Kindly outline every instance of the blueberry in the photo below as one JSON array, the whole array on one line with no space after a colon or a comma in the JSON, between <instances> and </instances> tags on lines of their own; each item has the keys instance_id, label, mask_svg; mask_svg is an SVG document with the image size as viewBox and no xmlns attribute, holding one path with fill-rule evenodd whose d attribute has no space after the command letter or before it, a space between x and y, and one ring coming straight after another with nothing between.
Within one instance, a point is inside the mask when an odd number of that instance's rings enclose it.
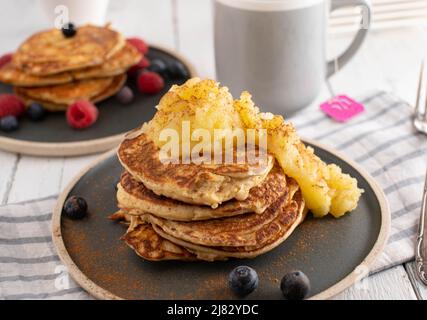
<instances>
[{"instance_id":1,"label":"blueberry","mask_svg":"<svg viewBox=\"0 0 427 320\"><path fill-rule=\"evenodd\" d=\"M168 64L168 75L173 79L186 79L190 77L189 71L185 65L179 61L173 61Z\"/></svg>"},{"instance_id":2,"label":"blueberry","mask_svg":"<svg viewBox=\"0 0 427 320\"><path fill-rule=\"evenodd\" d=\"M77 31L74 24L72 23L67 23L65 24L64 24L61 30L62 30L63 35L67 38L74 37Z\"/></svg>"},{"instance_id":3,"label":"blueberry","mask_svg":"<svg viewBox=\"0 0 427 320\"><path fill-rule=\"evenodd\" d=\"M244 296L249 294L255 290L258 286L259 280L258 276L255 270L247 266L239 266L232 270L232 271L229 275L228 281L230 287L237 295Z\"/></svg>"},{"instance_id":4,"label":"blueberry","mask_svg":"<svg viewBox=\"0 0 427 320\"><path fill-rule=\"evenodd\" d=\"M70 196L66 201L63 207L63 209L62 213L69 218L75 220L84 218L87 214L87 210L88 208L87 203L83 198L75 196Z\"/></svg>"},{"instance_id":5,"label":"blueberry","mask_svg":"<svg viewBox=\"0 0 427 320\"><path fill-rule=\"evenodd\" d=\"M166 76L167 70L167 66L165 62L159 59L154 59L150 61L150 66L146 69L149 71L157 73L163 76Z\"/></svg>"},{"instance_id":6,"label":"blueberry","mask_svg":"<svg viewBox=\"0 0 427 320\"><path fill-rule=\"evenodd\" d=\"M46 111L40 104L36 103L31 103L27 110L27 114L30 119L34 121L38 121L42 120L45 116L46 115Z\"/></svg>"},{"instance_id":7,"label":"blueberry","mask_svg":"<svg viewBox=\"0 0 427 320\"><path fill-rule=\"evenodd\" d=\"M134 98L134 94L132 90L127 86L124 86L116 95L117 100L121 103L124 104L128 104L132 102Z\"/></svg>"},{"instance_id":8,"label":"blueberry","mask_svg":"<svg viewBox=\"0 0 427 320\"><path fill-rule=\"evenodd\" d=\"M282 278L281 282L280 287L285 299L290 300L302 300L306 298L310 291L310 282L307 276L301 271L294 271L287 274Z\"/></svg>"},{"instance_id":9,"label":"blueberry","mask_svg":"<svg viewBox=\"0 0 427 320\"><path fill-rule=\"evenodd\" d=\"M0 129L5 132L10 132L14 131L18 129L19 125L18 121L16 117L9 115L11 116L6 116L0 119Z\"/></svg>"}]
</instances>

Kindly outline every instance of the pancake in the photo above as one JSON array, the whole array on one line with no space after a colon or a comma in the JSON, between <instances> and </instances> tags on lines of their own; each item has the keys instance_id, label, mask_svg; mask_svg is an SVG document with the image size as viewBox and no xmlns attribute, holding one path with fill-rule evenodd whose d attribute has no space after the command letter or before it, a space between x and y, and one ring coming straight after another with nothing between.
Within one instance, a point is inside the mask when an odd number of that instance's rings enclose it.
<instances>
[{"instance_id":1,"label":"pancake","mask_svg":"<svg viewBox=\"0 0 427 320\"><path fill-rule=\"evenodd\" d=\"M131 214L139 215L142 212L150 213L161 218L180 221L204 220L238 215L250 212L262 213L280 197L287 192L287 180L281 168L276 164L261 184L250 189L249 195L244 201L238 201L234 199L225 202L214 209L208 206L192 205L176 200L157 195L142 184L134 179L127 172L123 173L119 184L118 185L117 199L119 207Z\"/></svg>"},{"instance_id":2,"label":"pancake","mask_svg":"<svg viewBox=\"0 0 427 320\"><path fill-rule=\"evenodd\" d=\"M297 189L291 201L282 202L282 205L276 209L278 213L275 219L265 225L257 231L258 235L262 235L259 242L255 245L246 245L238 247L210 246L198 245L172 236L159 226L155 224L148 224L140 219L142 217L132 217L131 227L122 239L143 258L148 259L154 254L158 257L162 256L161 248L154 245L159 242L164 243L173 244L181 249L180 254L185 254L186 258L181 260L193 260L195 256L199 260L211 261L224 260L231 258L254 258L267 252L275 248L288 238L299 224L304 220L306 214L305 205L300 190ZM244 229L248 222L234 225L237 235ZM227 218L223 220L224 227L228 220L234 218ZM152 253L149 248L155 248ZM151 236L148 241L146 235ZM220 237L217 233L216 237ZM252 219L251 216L247 219Z\"/></svg>"},{"instance_id":3,"label":"pancake","mask_svg":"<svg viewBox=\"0 0 427 320\"><path fill-rule=\"evenodd\" d=\"M42 104L48 111L65 111L69 105L80 99L88 100L94 103L101 101L117 93L125 83L126 79L126 75L122 74L115 77L82 80L75 82L56 86L40 87L27 88L19 87L15 87L15 94L23 100L26 105L35 102Z\"/></svg>"},{"instance_id":4,"label":"pancake","mask_svg":"<svg viewBox=\"0 0 427 320\"><path fill-rule=\"evenodd\" d=\"M118 157L125 170L131 174L133 178L142 183L156 194L161 195L190 204L206 205L216 208L221 203L234 198L241 201L246 199L249 195L249 190L258 185L264 180L274 163L273 157L267 155L266 160L252 165L248 163L238 164L199 165L193 164L164 164L160 161L159 148L142 132L138 135L130 134L121 144L118 151Z\"/></svg>"},{"instance_id":5,"label":"pancake","mask_svg":"<svg viewBox=\"0 0 427 320\"><path fill-rule=\"evenodd\" d=\"M109 77L124 74L129 68L137 63L141 60L142 56L132 45L126 44L122 49L99 66L85 68L77 70L46 76L38 76L29 74L18 68L13 63L9 63L0 69L0 82L22 87L41 87L69 83L75 80L81 80L83 79Z\"/></svg>"},{"instance_id":6,"label":"pancake","mask_svg":"<svg viewBox=\"0 0 427 320\"><path fill-rule=\"evenodd\" d=\"M127 78L127 74L120 74L118 75L113 77L111 82L109 86L99 93L91 98L90 101L94 103L96 103L104 100L116 94L123 87L125 83Z\"/></svg>"},{"instance_id":7,"label":"pancake","mask_svg":"<svg viewBox=\"0 0 427 320\"><path fill-rule=\"evenodd\" d=\"M63 73L44 77L28 74L19 69L12 63L9 63L0 68L0 82L10 84L16 86L29 87L33 87L53 85L68 83L73 80L72 76L68 73Z\"/></svg>"},{"instance_id":8,"label":"pancake","mask_svg":"<svg viewBox=\"0 0 427 320\"><path fill-rule=\"evenodd\" d=\"M195 244L206 246L241 247L242 246L254 246L262 244L267 241L271 233L280 231L276 224L272 224L282 213L281 209L291 202L296 191L298 190L298 186L294 180L289 179L289 192L282 195L261 214L249 213L232 217L202 221L185 222L168 220L157 217L151 214L144 214L140 216L143 221L153 224L161 228L164 232L173 237Z\"/></svg>"},{"instance_id":9,"label":"pancake","mask_svg":"<svg viewBox=\"0 0 427 320\"><path fill-rule=\"evenodd\" d=\"M79 99L85 99L89 100L93 97L102 92L111 85L113 80L112 76L107 78L91 79L74 82L61 85L41 87L31 88L16 88L16 92L18 95L22 95L38 101L48 101L60 105L68 105Z\"/></svg>"},{"instance_id":10,"label":"pancake","mask_svg":"<svg viewBox=\"0 0 427 320\"><path fill-rule=\"evenodd\" d=\"M159 236L158 235L150 224L139 224L134 227L129 229L127 233L122 238L126 243L130 247L141 257L147 260L155 261L170 260L177 260L192 261L196 260L196 256L183 247L179 246L168 240Z\"/></svg>"},{"instance_id":11,"label":"pancake","mask_svg":"<svg viewBox=\"0 0 427 320\"><path fill-rule=\"evenodd\" d=\"M72 71L72 77L77 80L82 79L103 77L114 76L124 73L132 66L138 63L142 58L142 56L137 49L136 49L130 44L126 42L125 46L119 51L101 65L82 69L78 70Z\"/></svg>"},{"instance_id":12,"label":"pancake","mask_svg":"<svg viewBox=\"0 0 427 320\"><path fill-rule=\"evenodd\" d=\"M125 41L121 35L107 26L101 27L90 25L85 25L78 28L75 36L68 38L64 36L61 30L57 29L52 29L36 33L24 42L13 56L13 61L16 66L27 73L39 76L45 76L60 73L71 70L100 65L117 52L124 46Z\"/></svg>"}]
</instances>

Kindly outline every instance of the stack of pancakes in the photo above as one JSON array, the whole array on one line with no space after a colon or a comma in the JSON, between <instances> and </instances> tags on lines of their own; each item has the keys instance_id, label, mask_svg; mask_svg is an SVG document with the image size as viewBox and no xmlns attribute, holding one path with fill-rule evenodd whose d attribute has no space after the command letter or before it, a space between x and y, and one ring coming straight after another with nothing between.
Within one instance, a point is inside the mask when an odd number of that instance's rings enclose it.
<instances>
[{"instance_id":1,"label":"stack of pancakes","mask_svg":"<svg viewBox=\"0 0 427 320\"><path fill-rule=\"evenodd\" d=\"M252 165L247 161L242 164L165 164L160 161L159 149L149 137L141 131L129 135L121 144L118 151L118 157L125 170L118 185L117 199L120 211L110 217L116 220L124 219L131 224L122 239L141 257L148 260L202 260L211 261L232 258L252 258L269 251L281 244L304 219L306 211L300 189L296 181L287 177L271 155L266 155L265 160Z\"/></svg>"},{"instance_id":2,"label":"stack of pancakes","mask_svg":"<svg viewBox=\"0 0 427 320\"><path fill-rule=\"evenodd\" d=\"M79 99L85 99L95 103L103 100L117 93L126 81L126 71L141 60L142 56L134 47L127 42L121 34L111 29L108 25L103 27L88 25L78 27L76 34L72 37L68 38L64 36L61 30L53 29L36 33L24 42L14 54L11 62L3 66L0 70L0 81L14 86L15 93L27 104L34 102L41 103L47 109L51 111L65 111L67 106Z\"/></svg>"}]
</instances>

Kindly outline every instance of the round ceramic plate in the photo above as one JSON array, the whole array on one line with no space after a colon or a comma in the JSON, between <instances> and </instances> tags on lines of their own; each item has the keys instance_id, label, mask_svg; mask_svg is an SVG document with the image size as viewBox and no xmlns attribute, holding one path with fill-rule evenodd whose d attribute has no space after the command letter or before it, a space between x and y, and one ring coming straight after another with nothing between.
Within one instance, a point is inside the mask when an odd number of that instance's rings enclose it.
<instances>
[{"instance_id":1,"label":"round ceramic plate","mask_svg":"<svg viewBox=\"0 0 427 320\"><path fill-rule=\"evenodd\" d=\"M330 298L355 283L358 277L357 267L362 265L366 268L370 267L385 245L390 227L390 212L384 194L371 177L353 162L339 155L334 151L309 141L321 158L328 163L335 163L358 180L359 186L365 190L355 211L338 219L329 216L322 219L315 219L309 216L283 244L268 253L251 260L231 260L224 262L149 262L140 258L119 239L127 229L122 225L111 221L106 217L116 211L115 185L123 170L114 152L108 153L87 168L71 183L58 200L53 216L53 240L62 261L69 269L70 274L79 284L95 297L107 299L229 299L236 298L227 287L227 275L234 267L244 264L256 269L260 278L259 288L246 298L251 299L281 299L280 280L285 273L291 270L298 269L306 273L311 280L311 298L320 299ZM61 218L61 211L65 200L72 195L80 195L88 201L89 213L87 218L77 221Z\"/></svg>"},{"instance_id":2,"label":"round ceramic plate","mask_svg":"<svg viewBox=\"0 0 427 320\"><path fill-rule=\"evenodd\" d=\"M118 145L124 134L142 123L151 119L156 111L154 107L173 84L181 84L188 79L166 80L164 89L156 95L145 95L139 94L135 86L135 81L128 79L128 85L133 88L135 95L134 101L128 105L121 105L114 96L97 104L101 113L98 120L92 127L82 130L74 130L67 124L64 112L51 113L41 122L32 122L25 117L20 120L20 128L16 131L10 133L0 132L0 149L23 154L42 156L74 156L100 152L108 150ZM151 46L147 56L150 60L158 58L168 62L175 60L181 61L187 68L191 78L196 75L193 67L185 59L174 52L157 46ZM13 92L12 86L0 84L0 93Z\"/></svg>"}]
</instances>

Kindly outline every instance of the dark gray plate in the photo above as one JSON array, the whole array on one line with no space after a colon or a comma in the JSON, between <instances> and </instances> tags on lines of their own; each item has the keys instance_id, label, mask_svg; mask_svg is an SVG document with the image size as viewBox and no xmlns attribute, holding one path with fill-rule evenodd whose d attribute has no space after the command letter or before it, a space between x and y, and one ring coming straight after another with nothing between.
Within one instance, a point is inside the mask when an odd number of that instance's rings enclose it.
<instances>
[{"instance_id":1,"label":"dark gray plate","mask_svg":"<svg viewBox=\"0 0 427 320\"><path fill-rule=\"evenodd\" d=\"M130 105L122 105L113 97L97 104L100 111L99 119L93 126L84 130L74 130L67 124L64 112L51 113L41 122L33 122L25 117L20 118L20 128L16 131L10 133L0 132L0 148L12 151L40 155L53 156L74 155L95 152L106 151L119 143L121 135L127 132L152 118L155 112L155 107L161 98L173 84L181 84L188 79L166 80L164 89L156 95L141 95L136 88L134 79L128 79L128 85L134 90L135 99ZM186 65L191 76L195 76L192 67L180 57L175 54L164 49L151 47L147 57L151 59L161 59L167 62L179 60ZM0 84L0 93L12 92L12 87L4 84ZM53 151L48 147L49 143L56 146ZM89 145L96 140L96 148ZM68 145L73 149L69 155ZM110 137L117 137L113 142ZM82 145L72 145L72 143L79 143ZM46 147L44 151L39 149ZM17 147L13 148L14 142Z\"/></svg>"},{"instance_id":2,"label":"dark gray plate","mask_svg":"<svg viewBox=\"0 0 427 320\"><path fill-rule=\"evenodd\" d=\"M125 227L107 219L108 215L117 211L114 185L123 170L115 155L111 154L95 165L74 182L59 200L54 215L54 241L64 263L70 267L70 272L81 285L94 295L101 298L152 299L230 299L235 298L227 286L227 275L234 267L244 264L256 269L260 278L259 288L247 298L252 299L281 299L280 280L284 274L294 269L299 269L306 273L311 280L312 289L311 297L328 298L354 283L356 279L355 268L362 263L368 267L380 252L387 238L389 223L389 211L383 194L367 174L325 149L314 146L316 153L328 163L336 163L346 172L357 178L360 187L365 190L358 207L355 211L339 219L328 217L321 219L315 219L310 216L282 245L270 252L252 260L232 260L225 262L148 262L141 259L119 239L125 232ZM60 218L60 213L64 200L70 195L79 195L88 200L90 215L82 221L73 221Z\"/></svg>"}]
</instances>

